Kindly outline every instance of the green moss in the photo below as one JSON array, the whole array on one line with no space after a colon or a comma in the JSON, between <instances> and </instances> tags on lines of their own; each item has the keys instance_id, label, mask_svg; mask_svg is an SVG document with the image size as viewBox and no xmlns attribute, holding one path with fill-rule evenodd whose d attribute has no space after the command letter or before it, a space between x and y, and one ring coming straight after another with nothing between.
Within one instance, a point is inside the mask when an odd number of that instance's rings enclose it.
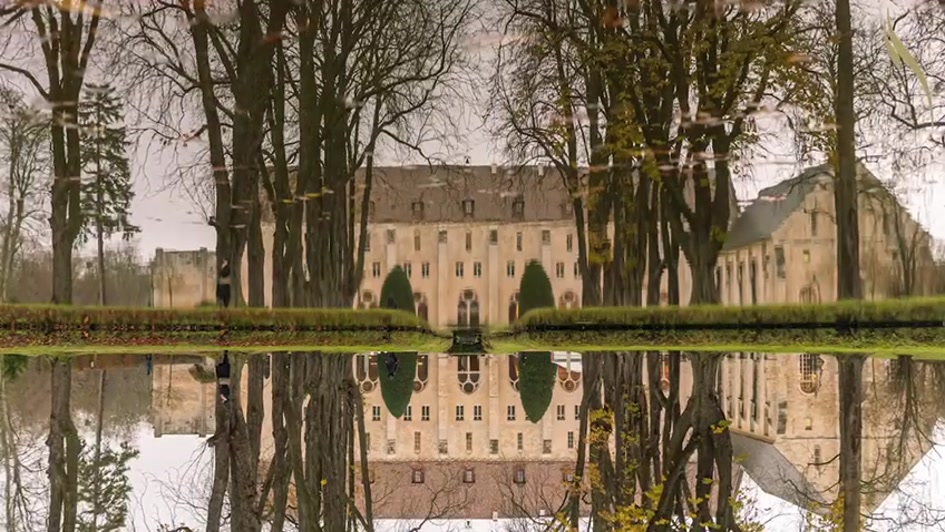
<instances>
[{"instance_id":1,"label":"green moss","mask_svg":"<svg viewBox=\"0 0 945 532\"><path fill-rule=\"evenodd\" d=\"M550 352L540 352L536 353L519 353L519 389L522 402L527 418L533 423L538 423L543 417L551 403L557 372L557 366L553 363Z\"/></svg>"},{"instance_id":2,"label":"green moss","mask_svg":"<svg viewBox=\"0 0 945 532\"><path fill-rule=\"evenodd\" d=\"M526 266L520 281L519 298L519 310L521 317L531 310L549 307L554 308L555 304L553 291L550 280L540 263L536 261L530 261Z\"/></svg>"},{"instance_id":3,"label":"green moss","mask_svg":"<svg viewBox=\"0 0 945 532\"><path fill-rule=\"evenodd\" d=\"M417 352L411 353L397 353L399 364L398 369L393 378L389 377L383 358L387 353L379 354L378 365L379 379L382 397L390 413L396 418L400 418L406 411L412 396L417 367Z\"/></svg>"},{"instance_id":4,"label":"green moss","mask_svg":"<svg viewBox=\"0 0 945 532\"><path fill-rule=\"evenodd\" d=\"M395 266L386 277L381 290L381 307L389 309L396 309L407 312L411 314L416 314L415 302L413 296L413 292L410 281L405 272L400 266Z\"/></svg>"}]
</instances>

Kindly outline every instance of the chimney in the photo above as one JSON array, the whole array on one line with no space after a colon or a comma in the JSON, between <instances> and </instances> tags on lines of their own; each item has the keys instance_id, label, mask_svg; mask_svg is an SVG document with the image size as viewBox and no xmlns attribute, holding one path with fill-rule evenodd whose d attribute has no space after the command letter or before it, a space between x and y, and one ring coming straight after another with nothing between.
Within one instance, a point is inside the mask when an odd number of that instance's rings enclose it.
<instances>
[{"instance_id":1,"label":"chimney","mask_svg":"<svg viewBox=\"0 0 945 532\"><path fill-rule=\"evenodd\" d=\"M492 164L491 167L491 171L492 175L496 175L498 172L498 167L496 164Z\"/></svg>"},{"instance_id":2,"label":"chimney","mask_svg":"<svg viewBox=\"0 0 945 532\"><path fill-rule=\"evenodd\" d=\"M537 166L537 175L540 177L544 177L545 166L541 163L540 162Z\"/></svg>"}]
</instances>

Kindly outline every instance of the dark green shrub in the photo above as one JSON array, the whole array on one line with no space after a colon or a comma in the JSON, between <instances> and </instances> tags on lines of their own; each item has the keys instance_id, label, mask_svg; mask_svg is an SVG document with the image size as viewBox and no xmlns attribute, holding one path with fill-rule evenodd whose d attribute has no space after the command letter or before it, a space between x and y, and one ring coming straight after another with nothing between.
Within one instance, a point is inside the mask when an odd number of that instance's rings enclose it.
<instances>
[{"instance_id":1,"label":"dark green shrub","mask_svg":"<svg viewBox=\"0 0 945 532\"><path fill-rule=\"evenodd\" d=\"M404 270L399 266L395 266L386 277L381 290L381 299L380 304L382 308L402 310L416 315L416 311L412 288L409 280Z\"/></svg>"},{"instance_id":2,"label":"dark green shrub","mask_svg":"<svg viewBox=\"0 0 945 532\"><path fill-rule=\"evenodd\" d=\"M519 315L524 316L528 311L538 308L555 307L555 303L553 291L550 280L540 263L536 261L531 261L527 265L521 278L519 296Z\"/></svg>"},{"instance_id":3,"label":"dark green shrub","mask_svg":"<svg viewBox=\"0 0 945 532\"><path fill-rule=\"evenodd\" d=\"M393 377L389 377L384 358L388 353L379 354L378 366L380 387L383 400L389 411L395 418L401 418L410 402L414 387L414 382L416 375L418 355L415 351L411 353L396 353L399 361L399 366Z\"/></svg>"},{"instance_id":4,"label":"dark green shrub","mask_svg":"<svg viewBox=\"0 0 945 532\"><path fill-rule=\"evenodd\" d=\"M541 420L551 403L557 374L557 366L553 363L550 352L519 353L519 389L523 408L529 420L534 424Z\"/></svg>"}]
</instances>

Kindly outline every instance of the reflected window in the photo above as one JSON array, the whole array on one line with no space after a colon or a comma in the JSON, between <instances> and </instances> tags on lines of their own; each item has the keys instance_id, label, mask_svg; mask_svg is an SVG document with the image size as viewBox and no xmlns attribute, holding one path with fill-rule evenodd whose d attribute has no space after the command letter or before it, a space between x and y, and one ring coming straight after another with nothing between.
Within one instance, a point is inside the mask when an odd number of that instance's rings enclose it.
<instances>
[{"instance_id":1,"label":"reflected window","mask_svg":"<svg viewBox=\"0 0 945 532\"><path fill-rule=\"evenodd\" d=\"M429 355L423 354L425 355L419 355L417 359L417 364L416 377L414 383L414 391L418 393L424 390L429 378Z\"/></svg>"},{"instance_id":2,"label":"reflected window","mask_svg":"<svg viewBox=\"0 0 945 532\"><path fill-rule=\"evenodd\" d=\"M565 360L563 366L559 363L557 369L558 381L562 388L567 392L572 392L577 389L582 375L576 370L577 366L575 362L581 355L571 352L564 353Z\"/></svg>"},{"instance_id":3,"label":"reflected window","mask_svg":"<svg viewBox=\"0 0 945 532\"><path fill-rule=\"evenodd\" d=\"M461 389L468 394L472 393L478 389L481 379L480 359L478 355L462 355L457 358L458 369L457 370L457 379Z\"/></svg>"},{"instance_id":4,"label":"reflected window","mask_svg":"<svg viewBox=\"0 0 945 532\"><path fill-rule=\"evenodd\" d=\"M472 327L478 327L480 323L479 305L478 301L474 300L469 303L469 325Z\"/></svg>"},{"instance_id":5,"label":"reflected window","mask_svg":"<svg viewBox=\"0 0 945 532\"><path fill-rule=\"evenodd\" d=\"M517 355L514 355L507 357L508 363L508 375L509 381L512 387L515 391L519 391L519 360Z\"/></svg>"},{"instance_id":6,"label":"reflected window","mask_svg":"<svg viewBox=\"0 0 945 532\"><path fill-rule=\"evenodd\" d=\"M810 394L815 393L819 387L819 377L822 361L818 355L814 354L802 354L799 358L799 372L800 374L799 385L802 392Z\"/></svg>"},{"instance_id":7,"label":"reflected window","mask_svg":"<svg viewBox=\"0 0 945 532\"><path fill-rule=\"evenodd\" d=\"M363 393L368 393L377 388L379 375L376 355L366 353L355 355L354 368L356 381Z\"/></svg>"}]
</instances>

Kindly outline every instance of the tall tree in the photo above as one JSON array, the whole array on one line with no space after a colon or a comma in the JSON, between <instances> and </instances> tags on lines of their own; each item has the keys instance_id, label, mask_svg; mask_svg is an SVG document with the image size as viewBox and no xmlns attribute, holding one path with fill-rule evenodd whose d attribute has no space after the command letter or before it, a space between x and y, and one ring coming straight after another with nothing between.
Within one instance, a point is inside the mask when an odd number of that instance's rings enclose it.
<instances>
[{"instance_id":1,"label":"tall tree","mask_svg":"<svg viewBox=\"0 0 945 532\"><path fill-rule=\"evenodd\" d=\"M82 196L83 228L76 243L84 242L90 234L96 239L100 305L106 305L107 273L105 267L105 240L120 231L126 239L141 230L130 222L130 210L134 194L130 167L127 152L130 146L123 123L124 119L123 105L114 88L109 84L99 85L89 84L79 105L79 122L82 151L82 165L83 175L81 189Z\"/></svg>"},{"instance_id":2,"label":"tall tree","mask_svg":"<svg viewBox=\"0 0 945 532\"><path fill-rule=\"evenodd\" d=\"M49 171L49 125L36 110L26 105L21 94L15 90L0 86L0 167L6 168L6 180L0 193L6 196L6 209L0 227L2 242L0 249L0 301L7 301L10 282L20 252L28 231L33 231L39 226L44 199L42 188L49 185L43 177Z\"/></svg>"}]
</instances>

